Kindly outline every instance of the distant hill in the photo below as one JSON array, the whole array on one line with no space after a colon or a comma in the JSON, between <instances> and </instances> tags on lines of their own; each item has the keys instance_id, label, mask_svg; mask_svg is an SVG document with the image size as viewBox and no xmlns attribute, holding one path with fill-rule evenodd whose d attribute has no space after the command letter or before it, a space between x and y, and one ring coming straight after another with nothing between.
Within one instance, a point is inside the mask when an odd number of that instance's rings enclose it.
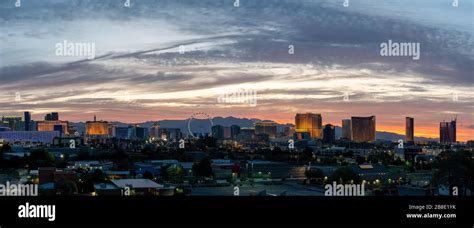
<instances>
[{"instance_id":1,"label":"distant hill","mask_svg":"<svg viewBox=\"0 0 474 228\"><path fill-rule=\"evenodd\" d=\"M230 116L232 117L216 117L212 118L212 123L215 125L221 125L227 127L233 125L237 125L241 127L253 127L255 122L261 122L262 120L258 119L238 118ZM139 124L140 126L150 128L155 122L159 123L161 128L178 128L187 135L188 133L188 118L183 120L171 120L149 121ZM191 128L192 132L209 133L211 124L209 120L197 119L191 120ZM400 139L404 139L404 135L402 135L390 132L386 132L376 131L376 138L382 140L396 141ZM78 123L72 123L81 133L85 131L85 123L80 122ZM433 138L415 137L415 141L437 141L437 138ZM283 131L284 128L288 126L295 126L291 124L277 124L277 131ZM341 137L342 133L342 128L336 125L336 138ZM131 124L119 122L111 122L115 124L120 127L125 127Z\"/></svg>"}]
</instances>

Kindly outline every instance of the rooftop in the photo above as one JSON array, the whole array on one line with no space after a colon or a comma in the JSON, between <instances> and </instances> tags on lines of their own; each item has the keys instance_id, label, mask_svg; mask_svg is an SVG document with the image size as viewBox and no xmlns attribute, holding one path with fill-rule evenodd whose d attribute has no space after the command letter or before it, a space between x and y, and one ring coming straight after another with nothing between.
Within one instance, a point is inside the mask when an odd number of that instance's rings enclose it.
<instances>
[{"instance_id":1,"label":"rooftop","mask_svg":"<svg viewBox=\"0 0 474 228\"><path fill-rule=\"evenodd\" d=\"M103 183L97 183L99 184L94 184L94 188L97 190L106 190L117 189L118 187L116 185Z\"/></svg>"},{"instance_id":2,"label":"rooftop","mask_svg":"<svg viewBox=\"0 0 474 228\"><path fill-rule=\"evenodd\" d=\"M153 181L148 179L118 179L116 180L112 180L112 183L116 186L120 188L130 187L135 188L159 188L164 186L160 185Z\"/></svg>"}]
</instances>

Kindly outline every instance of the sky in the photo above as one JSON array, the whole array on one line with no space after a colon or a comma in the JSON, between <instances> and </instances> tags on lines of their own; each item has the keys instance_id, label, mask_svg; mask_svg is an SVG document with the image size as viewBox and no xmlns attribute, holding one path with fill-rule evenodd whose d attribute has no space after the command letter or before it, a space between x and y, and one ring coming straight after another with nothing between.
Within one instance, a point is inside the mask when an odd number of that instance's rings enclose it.
<instances>
[{"instance_id":1,"label":"sky","mask_svg":"<svg viewBox=\"0 0 474 228\"><path fill-rule=\"evenodd\" d=\"M20 115L24 111L31 111L34 119L42 119L46 112L59 111L61 119L76 121L91 120L95 114L100 119L127 122L142 122L150 120L187 119L195 113L204 112L211 116L228 116L274 120L280 123L294 123L294 114L304 112L322 113L323 124L330 123L340 126L341 120L355 116L377 116L377 130L404 134L405 116L415 117L415 136L439 138L439 122L457 117L458 124L458 141L474 140L474 5L473 1L459 0L458 7L452 7L452 0L350 0L347 8L342 1L330 0L240 0L237 8L234 0L131 0L131 7L124 7L125 0L24 0L16 8L13 0L0 2L0 115ZM420 43L420 60L414 60L410 57L380 56L380 44L388 41ZM89 59L84 56L57 56L56 45L65 42L95 44L95 59ZM218 98L237 90L256 91L257 104L239 103L219 103Z\"/></svg>"}]
</instances>

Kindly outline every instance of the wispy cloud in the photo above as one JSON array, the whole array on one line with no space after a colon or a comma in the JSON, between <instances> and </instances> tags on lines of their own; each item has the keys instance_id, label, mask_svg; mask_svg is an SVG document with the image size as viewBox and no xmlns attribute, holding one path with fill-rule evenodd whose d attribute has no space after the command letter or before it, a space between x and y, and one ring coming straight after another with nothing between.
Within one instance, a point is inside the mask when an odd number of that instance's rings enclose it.
<instances>
[{"instance_id":1,"label":"wispy cloud","mask_svg":"<svg viewBox=\"0 0 474 228\"><path fill-rule=\"evenodd\" d=\"M221 0L182 1L162 0L132 1L132 8L125 8L120 0L84 1L30 0L17 10L8 0L0 2L0 113L11 114L21 110L31 110L37 113L58 110L71 119L80 120L95 112L112 119L136 121L160 118L184 118L199 110L222 116L232 115L291 121L295 112L308 111L324 113L324 121L336 123L352 115L365 115L376 114L381 122L402 126L404 115L415 116L418 124L434 129L439 121L449 114L459 114L464 138L472 138L473 108L474 39L472 33L464 29L470 22L448 17L446 24L436 25L436 17L415 15L407 17L398 13L407 10L403 5L394 3L394 8L387 9L387 3L370 1L375 8L386 10L385 14L375 13L357 6L357 0L351 3L354 7L345 8L330 1L290 1L280 0L244 1L239 8L233 7L233 1ZM380 57L380 43L388 40L415 42L421 43L421 60L415 61L408 57ZM95 43L97 52L94 60L88 60L83 57L56 57L54 50L55 44L64 40ZM258 94L258 106L219 104L215 101L219 95L237 88L254 89ZM449 16L451 11L429 1L420 1L425 10L434 12L443 11ZM17 91L23 96L20 102L14 100ZM294 54L289 54L289 44L294 46ZM180 53L180 47L185 47L184 53ZM342 99L347 95L348 101Z\"/></svg>"}]
</instances>

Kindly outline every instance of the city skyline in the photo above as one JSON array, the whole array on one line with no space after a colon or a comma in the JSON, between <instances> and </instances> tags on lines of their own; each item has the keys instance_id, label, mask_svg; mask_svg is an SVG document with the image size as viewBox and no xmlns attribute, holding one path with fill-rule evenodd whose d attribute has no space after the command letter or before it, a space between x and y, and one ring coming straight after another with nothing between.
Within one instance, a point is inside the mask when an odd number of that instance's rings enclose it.
<instances>
[{"instance_id":1,"label":"city skyline","mask_svg":"<svg viewBox=\"0 0 474 228\"><path fill-rule=\"evenodd\" d=\"M102 122L100 121L115 122L119 122L132 125L136 124L140 124L148 122L154 122L170 120L187 120L195 117L190 116L185 118L165 119L150 119L142 121L130 122L123 121L110 119L101 118L97 119L97 115L93 114L92 118L84 120L74 121L66 118L62 118L62 113L60 119L59 117L59 122L63 121L67 121L75 123ZM25 111L17 114L7 115L0 114L0 116L5 117L10 117L21 118L23 121L25 118L24 114L27 113L31 121L35 121L39 123L45 122L51 112L45 114L45 116L41 117L42 114L38 114L34 115L31 111ZM421 133L417 133L418 128L415 123L414 137L419 137L429 139L435 139L440 140L440 129L439 124L446 121L447 123L455 119L448 119L435 123L439 125L438 126L436 135L428 135ZM289 124L297 126L296 119L293 119L293 122L280 122L269 119L250 118L246 117L228 116L208 116L211 118L230 118L249 119L253 119L263 121L270 121L275 123L284 125ZM295 113L296 117L304 115L314 115L322 117L322 125L323 127L328 124L339 127L344 131L341 121L347 120L345 119L341 119L338 124L330 122L325 122L324 116L323 116L318 113L313 113L308 112L304 113ZM379 128L380 123L375 124L375 132L385 132L394 133L399 135L406 136L406 122L404 122L403 131L404 132L388 131ZM474 139L473 136L464 140L458 138L457 141L466 142ZM323 129L321 127L321 138L322 140ZM456 134L459 135L459 131L460 130L456 129ZM351 116L351 118L360 118L362 117ZM52 112L57 116L59 112ZM409 118L413 119L413 117L404 117L404 119ZM344 138L344 133L342 133L341 137ZM303 130L302 130L299 132L308 132ZM375 115L370 116L375 118ZM457 123L457 117L455 117L456 121Z\"/></svg>"},{"instance_id":2,"label":"city skyline","mask_svg":"<svg viewBox=\"0 0 474 228\"><path fill-rule=\"evenodd\" d=\"M216 1L182 2L159 0L142 3L136 2L128 9L109 1L69 4L58 1L32 1L18 9L7 2L0 3L0 24L7 32L0 34L0 111L8 116L29 109L35 119L49 112L57 111L70 121L87 121L93 113L104 119L125 122L138 122L167 119L185 119L197 112L208 112L213 116L230 116L273 120L279 123L294 123L294 113L321 113L324 124L340 125L340 121L354 116L377 116L377 130L405 134L405 115L416 119L415 136L439 138L439 123L458 114L457 139L463 142L472 139L474 134L473 51L473 25L469 23L474 3L466 2L458 8L429 1L374 2L363 0L345 7L332 1L266 1L246 3L234 8L232 2ZM420 59L380 56L380 44L393 40L420 43ZM58 56L55 46L67 42L83 42L95 44L95 58L90 59L86 56ZM257 103L253 106L245 103L218 103L218 97L238 89L255 91ZM413 4L424 12L413 12ZM63 11L71 12L66 16L56 13Z\"/></svg>"},{"instance_id":3,"label":"city skyline","mask_svg":"<svg viewBox=\"0 0 474 228\"><path fill-rule=\"evenodd\" d=\"M204 223L245 223L250 219L265 223L308 224L444 224L449 226L473 223L468 211L474 211L474 41L474 0L12 0L0 0L0 196L4 196L0 213L0 226L47 223L51 225L134 224Z\"/></svg>"}]
</instances>

